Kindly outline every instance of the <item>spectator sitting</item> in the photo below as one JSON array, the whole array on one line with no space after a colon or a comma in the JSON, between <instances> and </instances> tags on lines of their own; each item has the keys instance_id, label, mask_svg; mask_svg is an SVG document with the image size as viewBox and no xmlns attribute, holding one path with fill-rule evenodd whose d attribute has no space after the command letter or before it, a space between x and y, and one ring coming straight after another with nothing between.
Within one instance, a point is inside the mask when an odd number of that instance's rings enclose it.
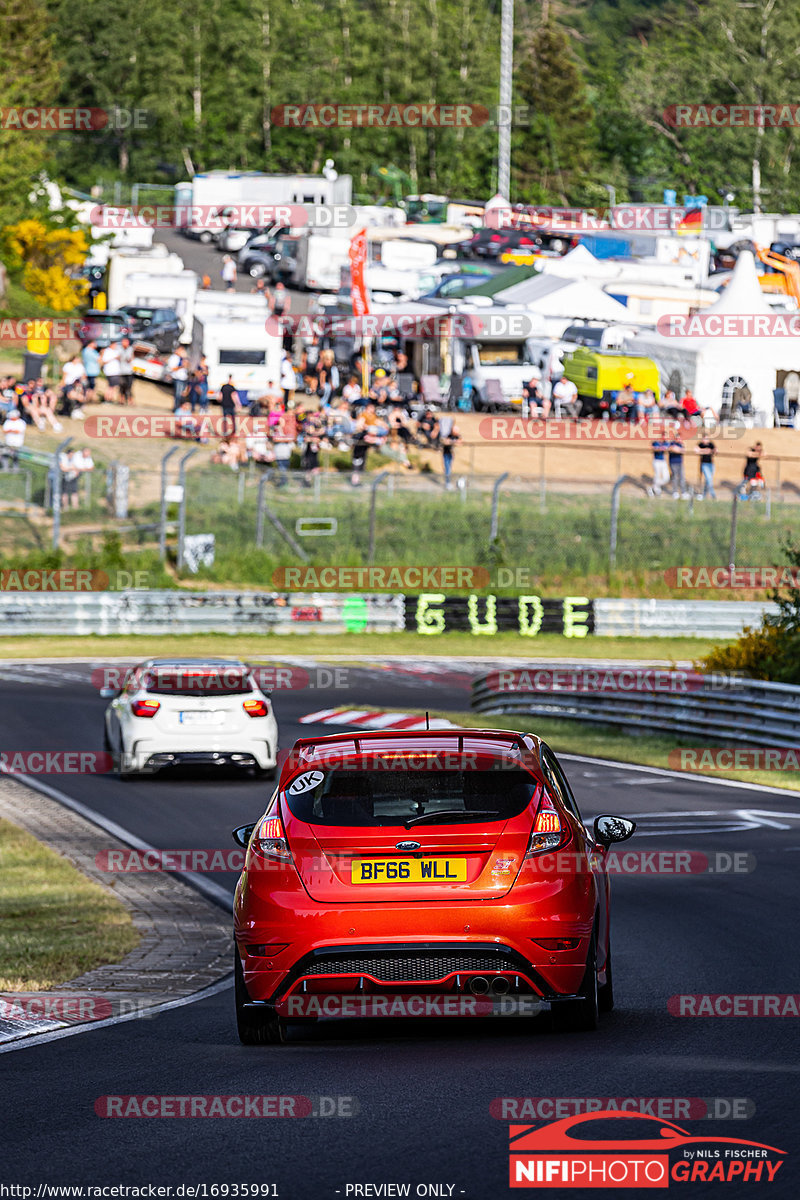
<instances>
[{"instance_id":1,"label":"spectator sitting","mask_svg":"<svg viewBox=\"0 0 800 1200\"><path fill-rule=\"evenodd\" d=\"M358 381L358 377L354 374L349 377L347 384L344 387L342 393L343 398L347 403L351 410L361 405L363 397L362 389Z\"/></svg>"},{"instance_id":2,"label":"spectator sitting","mask_svg":"<svg viewBox=\"0 0 800 1200\"><path fill-rule=\"evenodd\" d=\"M644 393L641 404L641 409L645 419L650 420L659 417L661 411L659 402L654 393L651 389L647 389Z\"/></svg>"},{"instance_id":3,"label":"spectator sitting","mask_svg":"<svg viewBox=\"0 0 800 1200\"><path fill-rule=\"evenodd\" d=\"M633 386L634 376L628 373L623 388L618 391L612 406L612 415L634 422L638 420L639 412L639 407L636 393Z\"/></svg>"},{"instance_id":4,"label":"spectator sitting","mask_svg":"<svg viewBox=\"0 0 800 1200\"><path fill-rule=\"evenodd\" d=\"M699 420L702 415L700 406L688 387L685 392L679 403L682 415L688 421L692 421Z\"/></svg>"},{"instance_id":5,"label":"spectator sitting","mask_svg":"<svg viewBox=\"0 0 800 1200\"><path fill-rule=\"evenodd\" d=\"M244 447L240 447L235 441L229 438L223 438L212 455L212 462L228 466L234 471L238 471L240 463L246 463L247 457Z\"/></svg>"},{"instance_id":6,"label":"spectator sitting","mask_svg":"<svg viewBox=\"0 0 800 1200\"><path fill-rule=\"evenodd\" d=\"M191 399L188 395L174 414L176 419L174 427L175 431L174 436L181 438L188 438L192 440L199 440L199 420L194 414Z\"/></svg>"}]
</instances>

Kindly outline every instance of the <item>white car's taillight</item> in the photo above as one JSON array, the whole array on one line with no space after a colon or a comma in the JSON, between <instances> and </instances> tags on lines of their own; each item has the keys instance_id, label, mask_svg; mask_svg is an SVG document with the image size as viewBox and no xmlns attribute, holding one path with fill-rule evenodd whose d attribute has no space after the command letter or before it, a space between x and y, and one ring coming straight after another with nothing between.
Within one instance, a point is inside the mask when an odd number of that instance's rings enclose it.
<instances>
[{"instance_id":1,"label":"white car's taillight","mask_svg":"<svg viewBox=\"0 0 800 1200\"><path fill-rule=\"evenodd\" d=\"M571 835L569 828L562 824L558 811L549 796L545 792L541 800L524 859L529 859L539 854L552 851L558 849L567 843Z\"/></svg>"},{"instance_id":2,"label":"white car's taillight","mask_svg":"<svg viewBox=\"0 0 800 1200\"><path fill-rule=\"evenodd\" d=\"M249 717L266 717L269 713L269 704L267 700L260 699L248 699L243 702L243 707Z\"/></svg>"},{"instance_id":3,"label":"white car's taillight","mask_svg":"<svg viewBox=\"0 0 800 1200\"><path fill-rule=\"evenodd\" d=\"M288 863L293 861L280 817L265 817L254 831L250 845L252 850L261 857L274 861Z\"/></svg>"},{"instance_id":4,"label":"white car's taillight","mask_svg":"<svg viewBox=\"0 0 800 1200\"><path fill-rule=\"evenodd\" d=\"M155 700L138 699L131 702L131 711L134 716L144 718L150 718L154 717L161 707L160 702Z\"/></svg>"}]
</instances>

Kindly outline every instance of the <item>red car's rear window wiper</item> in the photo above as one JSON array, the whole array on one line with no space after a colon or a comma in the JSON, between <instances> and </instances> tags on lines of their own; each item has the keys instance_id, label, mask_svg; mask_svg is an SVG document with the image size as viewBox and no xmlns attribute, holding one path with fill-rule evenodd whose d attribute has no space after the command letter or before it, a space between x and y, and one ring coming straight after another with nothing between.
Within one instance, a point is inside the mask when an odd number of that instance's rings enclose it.
<instances>
[{"instance_id":1,"label":"red car's rear window wiper","mask_svg":"<svg viewBox=\"0 0 800 1200\"><path fill-rule=\"evenodd\" d=\"M436 820L439 818L462 817L466 817L470 818L479 817L500 816L499 812L495 810L465 810L441 810L424 814L414 817L407 818L403 823L406 829L410 829L414 825L422 822Z\"/></svg>"}]
</instances>

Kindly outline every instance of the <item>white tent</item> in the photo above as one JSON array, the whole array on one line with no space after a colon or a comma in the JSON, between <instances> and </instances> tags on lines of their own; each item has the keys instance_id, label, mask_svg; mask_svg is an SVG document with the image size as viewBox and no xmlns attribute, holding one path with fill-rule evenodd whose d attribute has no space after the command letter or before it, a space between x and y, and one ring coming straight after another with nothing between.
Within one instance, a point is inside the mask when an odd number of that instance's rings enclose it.
<instances>
[{"instance_id":1,"label":"white tent","mask_svg":"<svg viewBox=\"0 0 800 1200\"><path fill-rule=\"evenodd\" d=\"M547 274L541 274L526 279L496 294L495 299L499 302L524 306L527 310L544 318L549 335L559 337L570 324L580 320L628 324L628 317L625 307L604 292L596 285L587 279L565 278Z\"/></svg>"},{"instance_id":2,"label":"white tent","mask_svg":"<svg viewBox=\"0 0 800 1200\"><path fill-rule=\"evenodd\" d=\"M778 372L800 372L800 340L790 336L739 337L733 336L663 336L657 333L647 333L626 339L627 347L654 359L660 367L663 389L674 371L680 375L680 386L689 386L702 407L709 407L718 415L723 404L730 401L736 388L746 385L751 393L755 424L770 428L774 422L773 389L778 385ZM751 252L742 252L739 257L730 282L716 302L702 312L704 322L712 315L769 316L773 311L761 290L754 258Z\"/></svg>"}]
</instances>

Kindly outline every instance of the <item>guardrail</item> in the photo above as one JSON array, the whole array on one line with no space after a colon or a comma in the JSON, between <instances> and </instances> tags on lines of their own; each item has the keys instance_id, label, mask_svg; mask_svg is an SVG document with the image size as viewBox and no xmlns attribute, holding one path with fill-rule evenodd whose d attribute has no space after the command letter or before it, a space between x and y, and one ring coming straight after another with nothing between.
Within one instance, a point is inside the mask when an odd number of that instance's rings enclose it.
<instances>
[{"instance_id":1,"label":"guardrail","mask_svg":"<svg viewBox=\"0 0 800 1200\"><path fill-rule=\"evenodd\" d=\"M69 636L131 634L153 635L195 633L262 634L373 632L401 631L404 627L404 599L396 595L350 595L323 593L233 592L205 593L134 589L116 592L0 592L0 632L3 636L59 634Z\"/></svg>"},{"instance_id":2,"label":"guardrail","mask_svg":"<svg viewBox=\"0 0 800 1200\"><path fill-rule=\"evenodd\" d=\"M779 610L776 604L768 602L620 598L593 600L594 632L596 636L653 636L738 637L745 626L759 627L765 614L777 614Z\"/></svg>"},{"instance_id":3,"label":"guardrail","mask_svg":"<svg viewBox=\"0 0 800 1200\"><path fill-rule=\"evenodd\" d=\"M536 688L537 676L546 686L553 683L553 670L532 668L528 671L533 687L509 691L501 682L501 670L475 679L472 685L472 708L486 714L518 714L576 720L645 731L686 733L697 739L705 736L717 743L735 742L764 747L800 748L800 687L749 679L710 675L693 690L680 692L612 689L599 691ZM659 672L676 683L687 680L687 672Z\"/></svg>"}]
</instances>

